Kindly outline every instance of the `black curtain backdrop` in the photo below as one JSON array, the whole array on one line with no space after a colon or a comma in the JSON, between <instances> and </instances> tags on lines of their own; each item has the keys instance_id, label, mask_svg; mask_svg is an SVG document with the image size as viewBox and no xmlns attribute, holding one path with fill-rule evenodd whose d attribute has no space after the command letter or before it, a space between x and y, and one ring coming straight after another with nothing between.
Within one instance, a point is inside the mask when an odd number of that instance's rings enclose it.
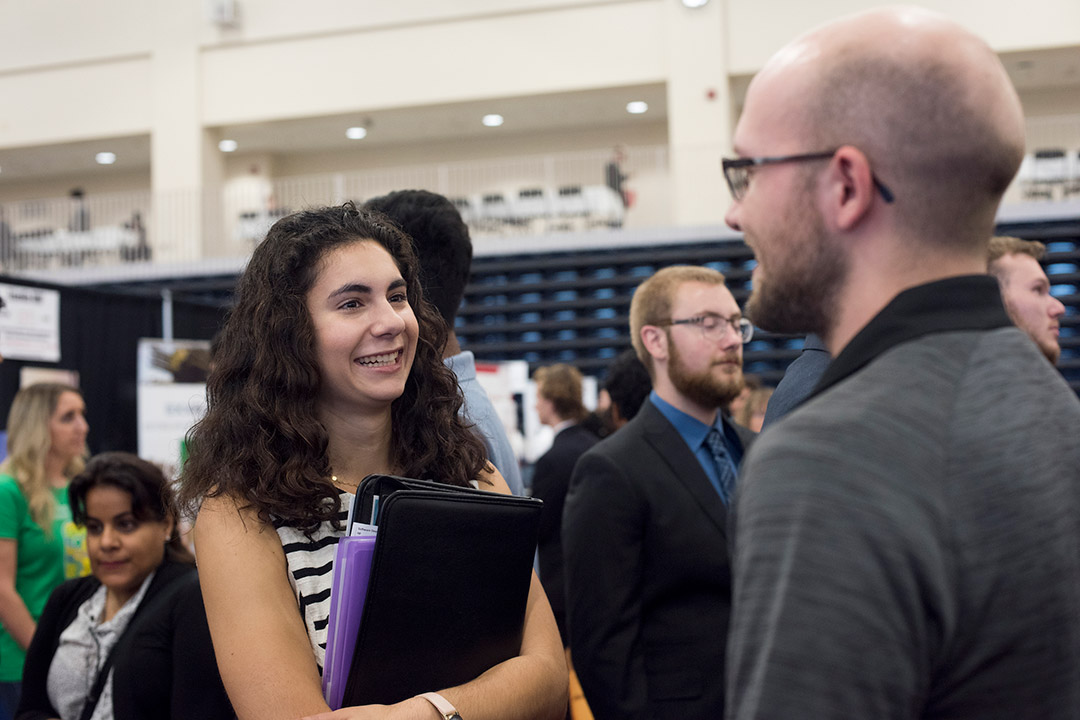
<instances>
[{"instance_id":1,"label":"black curtain backdrop","mask_svg":"<svg viewBox=\"0 0 1080 720\"><path fill-rule=\"evenodd\" d=\"M162 334L162 303L160 299L107 293L0 276L1 283L51 289L60 291L60 362L54 363L5 359L0 366L0 421L6 429L8 409L19 386L20 369L24 366L77 370L87 409L86 417L90 427L88 443L91 454L115 450L137 452L137 419L136 388L137 346L140 338L160 338ZM224 321L225 310L217 307L173 301L173 335L178 340L210 340Z\"/></svg>"}]
</instances>

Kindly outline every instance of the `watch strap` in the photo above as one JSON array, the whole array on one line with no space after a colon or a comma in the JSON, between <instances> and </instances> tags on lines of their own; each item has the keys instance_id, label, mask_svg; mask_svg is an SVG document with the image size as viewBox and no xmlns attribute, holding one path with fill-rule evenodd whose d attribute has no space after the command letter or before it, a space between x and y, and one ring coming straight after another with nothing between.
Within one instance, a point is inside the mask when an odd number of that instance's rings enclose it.
<instances>
[{"instance_id":1,"label":"watch strap","mask_svg":"<svg viewBox=\"0 0 1080 720\"><path fill-rule=\"evenodd\" d=\"M442 716L444 720L462 720L460 715L451 703L438 693L432 692L426 692L417 696L429 701Z\"/></svg>"}]
</instances>

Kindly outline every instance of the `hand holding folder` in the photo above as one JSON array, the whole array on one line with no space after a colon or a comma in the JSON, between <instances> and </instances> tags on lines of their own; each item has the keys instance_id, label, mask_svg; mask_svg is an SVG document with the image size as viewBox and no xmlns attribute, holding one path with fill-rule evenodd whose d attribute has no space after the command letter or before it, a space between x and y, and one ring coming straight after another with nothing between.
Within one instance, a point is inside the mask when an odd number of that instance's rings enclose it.
<instances>
[{"instance_id":1,"label":"hand holding folder","mask_svg":"<svg viewBox=\"0 0 1080 720\"><path fill-rule=\"evenodd\" d=\"M339 540L334 563L325 663L322 680L323 695L331 709L340 709L362 615L369 579L376 537L369 536L347 536Z\"/></svg>"},{"instance_id":2,"label":"hand holding folder","mask_svg":"<svg viewBox=\"0 0 1080 720\"><path fill-rule=\"evenodd\" d=\"M340 705L329 692L326 697L332 708L368 704L392 704L421 693L463 684L519 653L541 508L540 500L376 474L361 481L354 503L355 518L370 518L379 528L370 557L370 573L365 591L352 582L338 586L339 572L335 566L325 673L340 677L340 661L350 661ZM347 623L335 626L335 603L360 604L362 613L351 658L333 656L330 638L349 631ZM339 546L339 556L357 551ZM347 548L361 538L345 538Z\"/></svg>"}]
</instances>

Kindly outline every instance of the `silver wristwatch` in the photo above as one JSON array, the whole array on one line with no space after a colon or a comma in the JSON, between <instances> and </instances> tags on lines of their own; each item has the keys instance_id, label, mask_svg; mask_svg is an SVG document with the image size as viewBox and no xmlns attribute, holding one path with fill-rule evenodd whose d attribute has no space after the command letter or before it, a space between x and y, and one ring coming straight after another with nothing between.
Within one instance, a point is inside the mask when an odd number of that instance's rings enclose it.
<instances>
[{"instance_id":1,"label":"silver wristwatch","mask_svg":"<svg viewBox=\"0 0 1080 720\"><path fill-rule=\"evenodd\" d=\"M440 714L444 720L463 720L461 716L453 705L442 696L434 692L426 692L417 696L423 698L433 705Z\"/></svg>"}]
</instances>

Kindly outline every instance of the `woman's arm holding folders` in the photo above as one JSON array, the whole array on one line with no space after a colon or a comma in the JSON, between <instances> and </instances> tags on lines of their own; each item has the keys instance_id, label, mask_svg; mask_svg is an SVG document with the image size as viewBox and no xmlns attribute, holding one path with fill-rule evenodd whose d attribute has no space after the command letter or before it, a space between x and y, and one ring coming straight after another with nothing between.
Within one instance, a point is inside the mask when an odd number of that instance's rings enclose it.
<instances>
[{"instance_id":1,"label":"woman's arm holding folders","mask_svg":"<svg viewBox=\"0 0 1080 720\"><path fill-rule=\"evenodd\" d=\"M286 562L280 539L272 527L262 522L251 508L240 508L232 498L221 496L205 499L195 523L196 556L207 618L221 676L239 720L290 720L329 709L321 694L321 681L297 603L288 582Z\"/></svg>"},{"instance_id":2,"label":"woman's arm holding folders","mask_svg":"<svg viewBox=\"0 0 1080 720\"><path fill-rule=\"evenodd\" d=\"M431 688L443 695L466 720L532 720L565 717L568 691L568 677L564 651L549 603L538 579L533 572L526 610L522 646L519 656L499 664L469 683L449 689ZM396 714L365 713L363 708L347 708L327 716L331 718L397 718ZM480 488L507 494L511 493L501 475L494 470L484 478L493 485L481 481ZM436 718L434 708L425 702L422 715L400 715L403 719L407 717ZM483 612L482 596L477 605L477 612Z\"/></svg>"},{"instance_id":3,"label":"woman's arm holding folders","mask_svg":"<svg viewBox=\"0 0 1080 720\"><path fill-rule=\"evenodd\" d=\"M430 720L438 715L425 699L412 698L391 706L367 706L330 712L322 697L319 677L296 601L287 580L284 554L275 530L261 523L251 511L238 511L234 502L218 497L205 502L196 525L200 573L208 619L222 677L239 718L295 718L300 717L365 718ZM541 720L565 716L567 685L565 661L555 622L538 580L533 575L527 607L520 655L496 666L473 681L454 688L430 688L443 694L467 720ZM484 488L510 493L501 476L493 472ZM477 612L483 612L482 600L477 603Z\"/></svg>"},{"instance_id":4,"label":"woman's arm holding folders","mask_svg":"<svg viewBox=\"0 0 1080 720\"><path fill-rule=\"evenodd\" d=\"M454 706L461 716L470 720L529 720L565 717L567 701L568 683L564 652L549 604L535 572L532 577L524 624L523 640L520 655L492 668L471 682L449 689L433 688ZM440 716L426 700L418 707L413 699L391 706L371 706L347 708L314 716L306 720L405 720L425 718L431 720ZM495 471L485 477L492 485L481 484L481 488L506 494L510 492L503 478ZM476 610L482 613L482 602Z\"/></svg>"}]
</instances>

